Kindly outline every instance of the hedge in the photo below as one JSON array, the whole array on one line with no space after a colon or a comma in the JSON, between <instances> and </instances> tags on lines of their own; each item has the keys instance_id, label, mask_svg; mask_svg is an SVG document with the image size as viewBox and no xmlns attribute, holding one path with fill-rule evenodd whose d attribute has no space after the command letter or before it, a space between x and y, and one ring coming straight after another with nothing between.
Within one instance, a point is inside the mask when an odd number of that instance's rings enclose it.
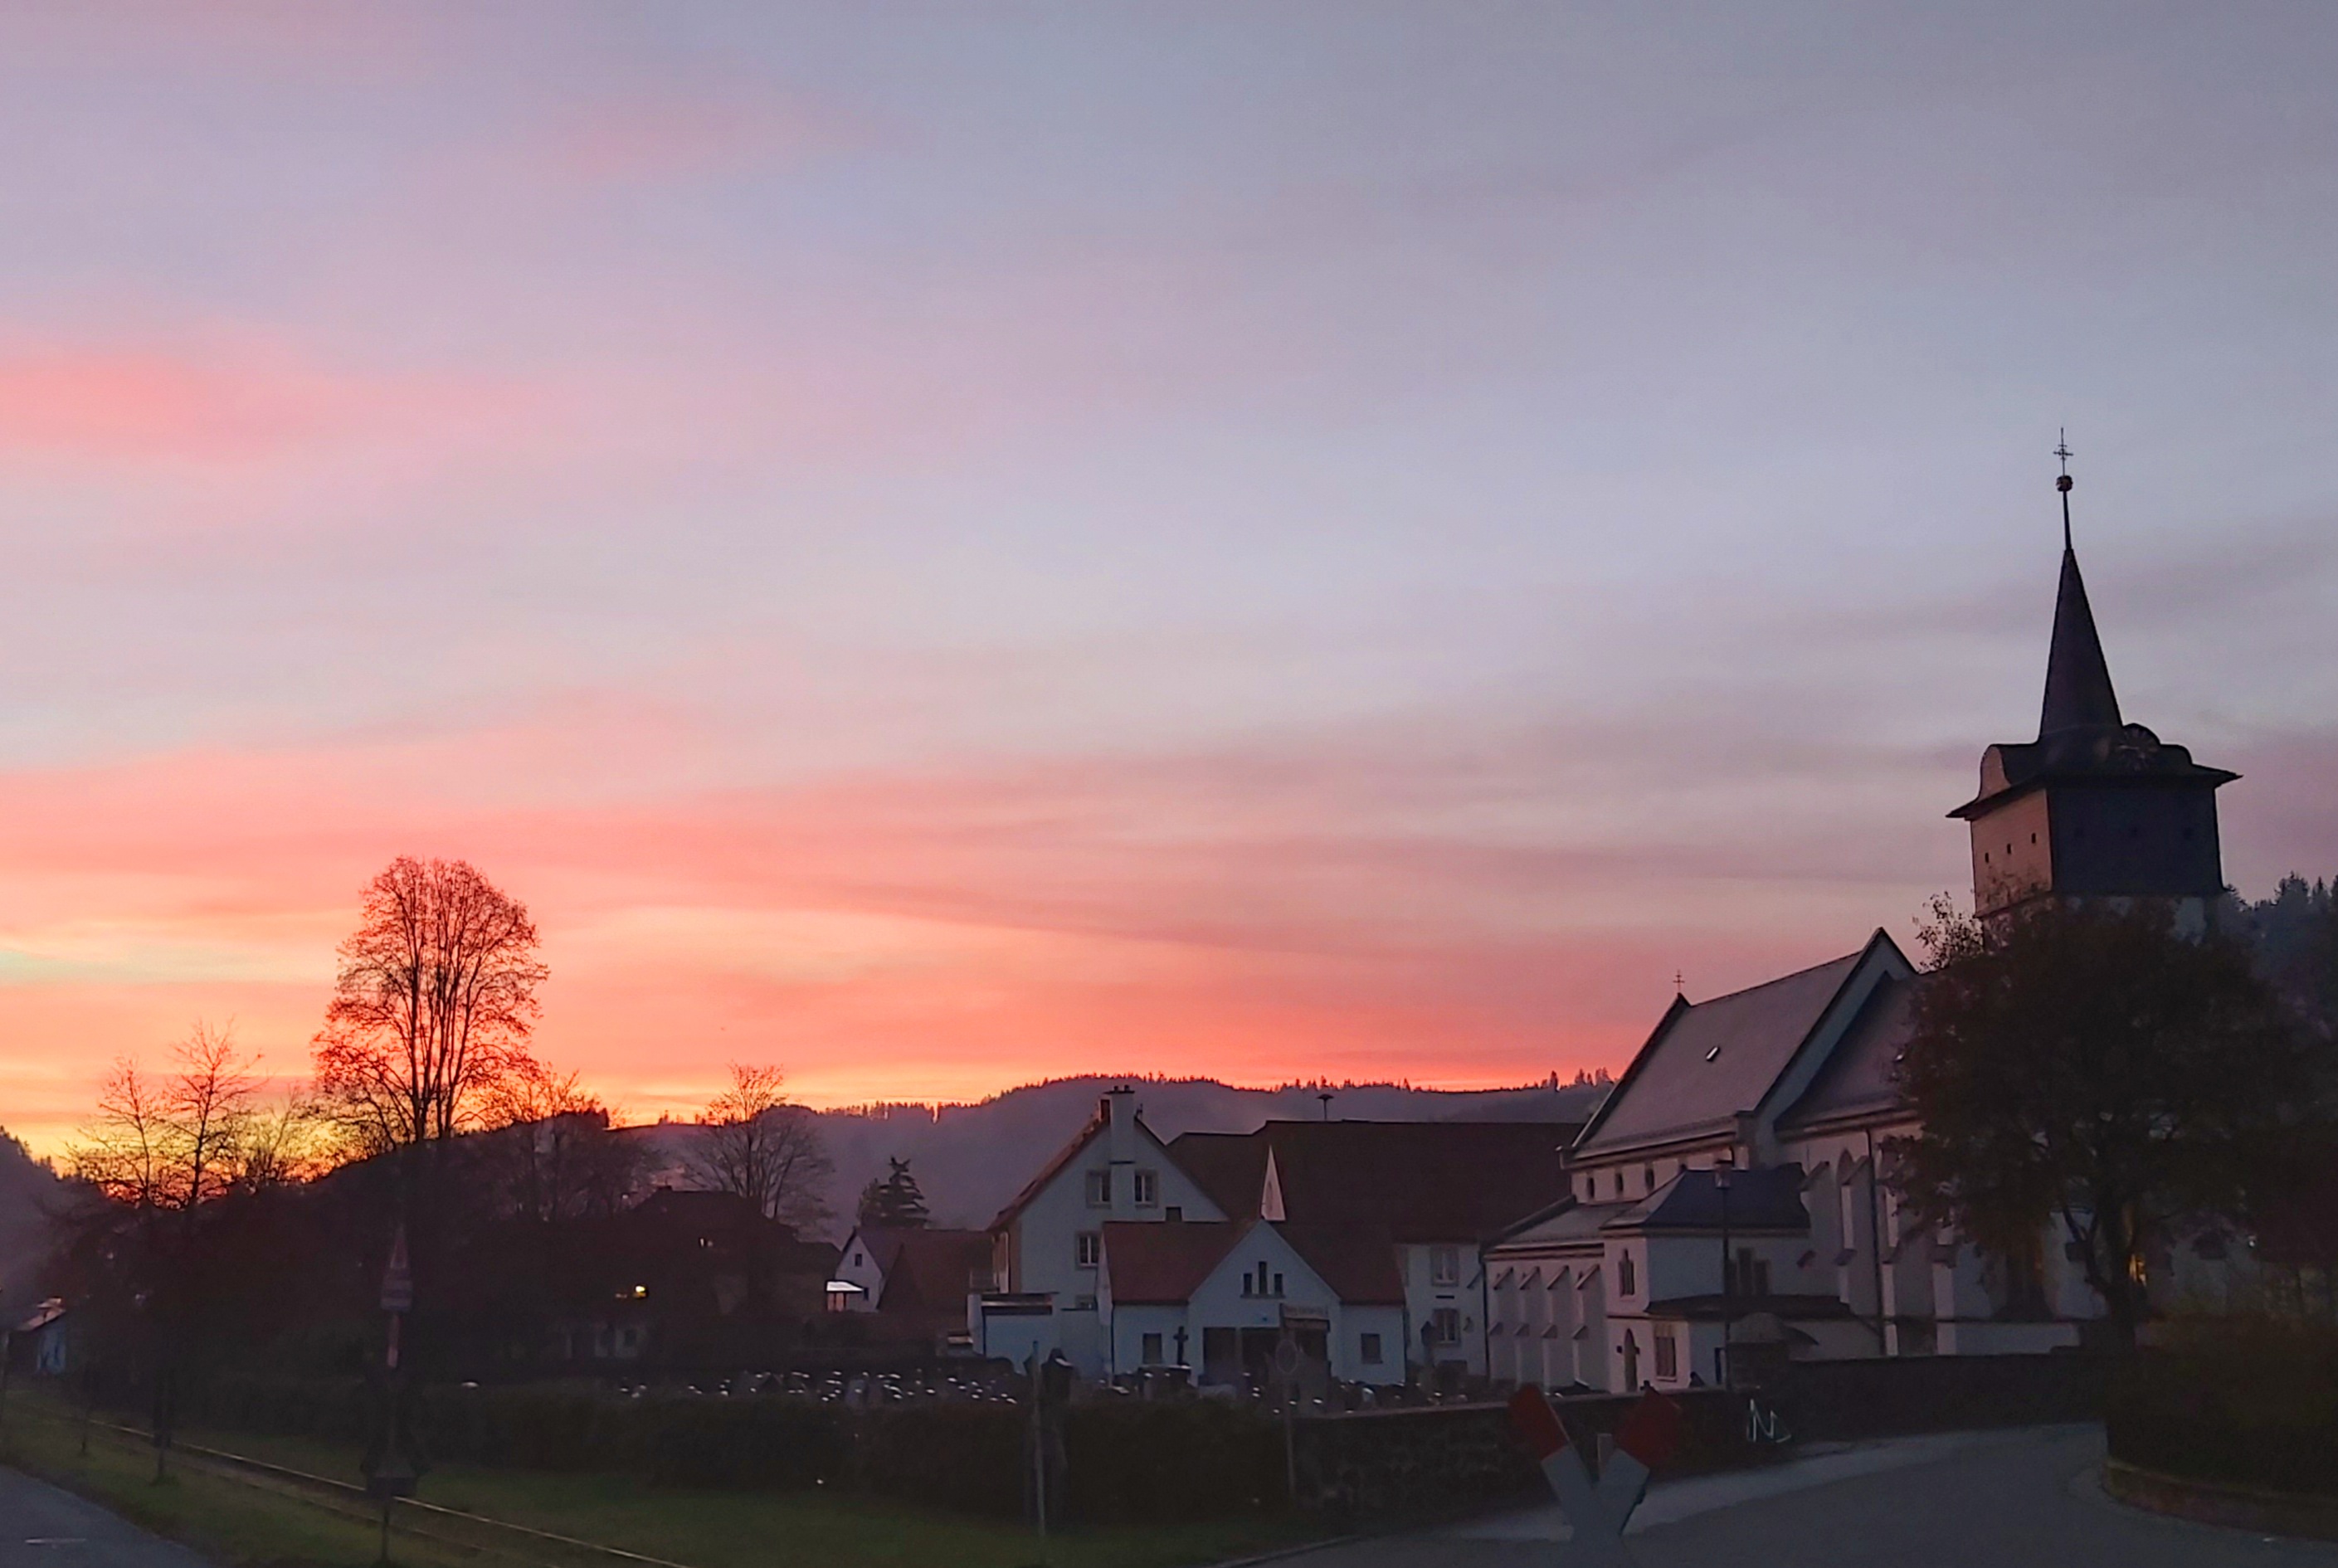
<instances>
[{"instance_id":1,"label":"hedge","mask_svg":"<svg viewBox=\"0 0 2338 1568\"><path fill-rule=\"evenodd\" d=\"M417 1403L413 1433L426 1460L500 1467L634 1474L664 1485L783 1490L824 1487L1011 1518L1023 1513L1030 1438L1027 1408L1003 1404L943 1400L880 1404L860 1409L787 1393L722 1397L675 1393L620 1396L583 1383L429 1389ZM1071 1518L1094 1523L1151 1522L1274 1509L1288 1501L1280 1426L1253 1409L1214 1401L1109 1399L1071 1406L1064 1422L1066 1504ZM182 1394L182 1419L231 1429L308 1436L363 1447L372 1440L383 1418L376 1393L362 1382L218 1377Z\"/></svg>"},{"instance_id":2,"label":"hedge","mask_svg":"<svg viewBox=\"0 0 2338 1568\"><path fill-rule=\"evenodd\" d=\"M2107 1409L2107 1448L2114 1457L2138 1467L2181 1477L2310 1494L2338 1495L2338 1329L2318 1325L2236 1317L2183 1326L2162 1348L2137 1355L2113 1380Z\"/></svg>"}]
</instances>

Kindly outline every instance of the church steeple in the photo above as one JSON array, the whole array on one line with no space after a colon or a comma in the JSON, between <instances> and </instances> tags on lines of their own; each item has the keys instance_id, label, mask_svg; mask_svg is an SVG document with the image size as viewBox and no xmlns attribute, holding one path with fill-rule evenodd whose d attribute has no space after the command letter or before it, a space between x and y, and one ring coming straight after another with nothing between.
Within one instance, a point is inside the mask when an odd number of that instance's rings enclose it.
<instances>
[{"instance_id":1,"label":"church steeple","mask_svg":"<svg viewBox=\"0 0 2338 1568\"><path fill-rule=\"evenodd\" d=\"M2076 555L2066 538L2052 632L2038 738L2061 731L2084 729L2117 729L2123 721Z\"/></svg>"},{"instance_id":2,"label":"church steeple","mask_svg":"<svg viewBox=\"0 0 2338 1568\"><path fill-rule=\"evenodd\" d=\"M1970 826L1976 911L1995 915L2038 897L2157 897L2199 902L2223 891L2215 791L2237 775L2196 763L2188 751L2122 718L2071 539L2067 442L2057 447L2065 538L2038 735L2035 741L1991 745L1982 753L1978 794L1950 813Z\"/></svg>"}]
</instances>

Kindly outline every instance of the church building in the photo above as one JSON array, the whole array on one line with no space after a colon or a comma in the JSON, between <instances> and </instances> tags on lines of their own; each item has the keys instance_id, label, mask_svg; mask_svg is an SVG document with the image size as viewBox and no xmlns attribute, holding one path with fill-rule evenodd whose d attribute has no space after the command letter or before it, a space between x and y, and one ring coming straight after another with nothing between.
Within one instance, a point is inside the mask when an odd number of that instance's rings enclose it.
<instances>
[{"instance_id":1,"label":"church building","mask_svg":"<svg viewBox=\"0 0 2338 1568\"><path fill-rule=\"evenodd\" d=\"M1904 1224L1878 1152L1915 1127L1892 1073L1910 1032L1918 971L1881 928L1856 952L1736 993L1694 1004L1678 995L1568 1153L1569 1194L1487 1245L1490 1359L1495 1376L1557 1389L1678 1388L1761 1360L2032 1352L2072 1346L2101 1306L2057 1235L2045 1232L2027 1257L1991 1257L1957 1236ZM1998 917L2038 898L2166 897L2196 926L2223 891L2215 791L2235 778L2122 717L2069 534L2068 475L2062 477L2065 541L2038 735L2034 741L1990 745L1981 757L1979 792L1950 815L1970 824L1976 912Z\"/></svg>"}]
</instances>

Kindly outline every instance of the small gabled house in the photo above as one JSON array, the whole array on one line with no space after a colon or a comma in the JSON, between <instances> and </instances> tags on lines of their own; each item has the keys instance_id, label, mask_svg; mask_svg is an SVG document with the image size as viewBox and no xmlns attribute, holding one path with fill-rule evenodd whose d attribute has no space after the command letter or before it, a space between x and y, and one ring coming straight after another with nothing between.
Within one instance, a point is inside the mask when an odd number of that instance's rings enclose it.
<instances>
[{"instance_id":1,"label":"small gabled house","mask_svg":"<svg viewBox=\"0 0 2338 1568\"><path fill-rule=\"evenodd\" d=\"M886 1340L942 1343L966 1332L968 1296L989 1289L991 1240L986 1231L933 1227L896 1228L864 1226L857 1228L844 1242L829 1291L830 1310L865 1318L869 1330Z\"/></svg>"},{"instance_id":2,"label":"small gabled house","mask_svg":"<svg viewBox=\"0 0 2338 1568\"><path fill-rule=\"evenodd\" d=\"M1302 1385L1315 1386L1325 1376L1351 1381L1394 1385L1405 1379L1406 1294L1388 1234L1372 1227L1277 1223L1253 1218L1241 1221L1109 1222L1105 1226L1102 1309L1108 1327L1108 1376L1154 1368L1189 1369L1201 1385L1267 1384L1279 1346L1287 1339L1298 1348Z\"/></svg>"},{"instance_id":3,"label":"small gabled house","mask_svg":"<svg viewBox=\"0 0 2338 1568\"><path fill-rule=\"evenodd\" d=\"M1086 1378L1105 1376L1112 1358L1109 1338L1099 1305L1104 1227L1109 1222L1214 1221L1228 1217L1170 1155L1168 1147L1145 1125L1132 1088L1117 1087L1101 1096L1096 1112L996 1217L989 1227L991 1289L968 1295L967 1328L976 1354L1021 1362L1060 1349Z\"/></svg>"},{"instance_id":4,"label":"small gabled house","mask_svg":"<svg viewBox=\"0 0 2338 1568\"><path fill-rule=\"evenodd\" d=\"M1402 1360L1429 1371L1442 1367L1481 1375L1488 1369L1488 1283L1479 1259L1482 1245L1568 1196L1564 1151L1579 1126L1572 1122L1276 1121L1246 1134L1189 1132L1172 1142L1169 1152L1230 1217L1310 1226L1368 1230L1385 1238L1404 1289L1406 1317Z\"/></svg>"}]
</instances>

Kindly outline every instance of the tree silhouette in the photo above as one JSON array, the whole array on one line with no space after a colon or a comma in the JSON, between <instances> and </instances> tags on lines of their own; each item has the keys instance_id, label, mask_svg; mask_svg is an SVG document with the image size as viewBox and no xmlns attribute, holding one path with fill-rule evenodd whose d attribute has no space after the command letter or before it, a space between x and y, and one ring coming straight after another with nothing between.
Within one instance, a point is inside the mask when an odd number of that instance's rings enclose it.
<instances>
[{"instance_id":1,"label":"tree silhouette","mask_svg":"<svg viewBox=\"0 0 2338 1568\"><path fill-rule=\"evenodd\" d=\"M764 1215L804 1230L820 1229L830 1217L826 1188L834 1172L814 1115L807 1107L789 1102L782 1096L783 1073L776 1066L731 1063L731 1086L714 1097L699 1119L702 1130L690 1162L705 1186L750 1199Z\"/></svg>"},{"instance_id":2,"label":"tree silhouette","mask_svg":"<svg viewBox=\"0 0 2338 1568\"><path fill-rule=\"evenodd\" d=\"M2106 1308L2115 1338L2130 1345L2146 1307L2145 1259L2185 1219L2243 1214L2261 1149L2312 1098L2319 1045L2254 969L2247 948L2225 936L2180 935L2168 905L2140 899L2130 906L2052 905L1982 923L1938 902L1921 937L1930 955L1898 1076L1921 1131L1892 1144L1896 1185L1918 1226L1950 1225L1998 1257L2029 1257L2041 1230L2057 1222Z\"/></svg>"},{"instance_id":3,"label":"tree silhouette","mask_svg":"<svg viewBox=\"0 0 2338 1568\"><path fill-rule=\"evenodd\" d=\"M862 1191L858 1216L859 1223L865 1227L889 1229L913 1229L925 1227L930 1223L929 1210L907 1159L888 1157L889 1172L882 1178L872 1178Z\"/></svg>"}]
</instances>

